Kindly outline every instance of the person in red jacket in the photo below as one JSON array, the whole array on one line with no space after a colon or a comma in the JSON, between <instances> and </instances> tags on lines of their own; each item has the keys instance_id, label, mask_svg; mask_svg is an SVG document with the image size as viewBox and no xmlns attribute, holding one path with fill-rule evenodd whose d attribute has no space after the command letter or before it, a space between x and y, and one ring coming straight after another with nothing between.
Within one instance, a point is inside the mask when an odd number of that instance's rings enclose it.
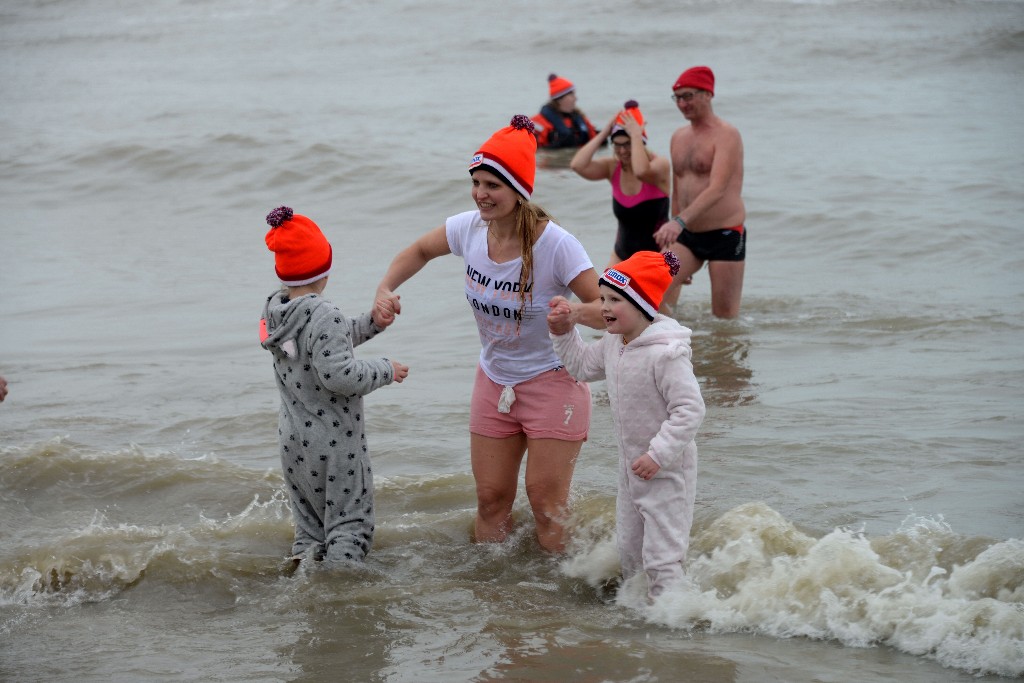
<instances>
[{"instance_id":1,"label":"person in red jacket","mask_svg":"<svg viewBox=\"0 0 1024 683\"><path fill-rule=\"evenodd\" d=\"M577 99L574 84L567 79L551 74L548 78L550 99L532 119L534 123L539 147L548 148L572 148L581 146L595 136L597 131L591 122L576 106Z\"/></svg>"}]
</instances>

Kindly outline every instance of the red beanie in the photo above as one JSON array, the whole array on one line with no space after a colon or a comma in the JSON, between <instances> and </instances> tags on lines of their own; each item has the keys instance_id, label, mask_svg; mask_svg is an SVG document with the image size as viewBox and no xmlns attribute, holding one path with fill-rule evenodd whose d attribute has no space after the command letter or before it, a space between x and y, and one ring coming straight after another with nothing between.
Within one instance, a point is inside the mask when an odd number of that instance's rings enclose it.
<instances>
[{"instance_id":1,"label":"red beanie","mask_svg":"<svg viewBox=\"0 0 1024 683\"><path fill-rule=\"evenodd\" d=\"M529 201L532 194L535 176L537 142L533 123L526 115L519 114L512 117L510 125L495 132L480 148L472 158L469 167L470 174L481 168L493 172Z\"/></svg>"},{"instance_id":2,"label":"red beanie","mask_svg":"<svg viewBox=\"0 0 1024 683\"><path fill-rule=\"evenodd\" d=\"M695 66L683 72L672 87L673 90L686 87L690 87L710 92L713 96L715 79L712 70L706 66Z\"/></svg>"},{"instance_id":3,"label":"red beanie","mask_svg":"<svg viewBox=\"0 0 1024 683\"><path fill-rule=\"evenodd\" d=\"M574 84L566 78L560 77L553 73L548 76L549 88L549 95L552 100L557 99L574 91Z\"/></svg>"},{"instance_id":4,"label":"red beanie","mask_svg":"<svg viewBox=\"0 0 1024 683\"><path fill-rule=\"evenodd\" d=\"M625 133L625 128L623 124L623 115L628 112L641 127L642 140L646 143L647 139L644 119L638 104L635 100L629 100L624 103L623 109L617 116L610 133L609 137L613 137L620 133Z\"/></svg>"},{"instance_id":5,"label":"red beanie","mask_svg":"<svg viewBox=\"0 0 1024 683\"><path fill-rule=\"evenodd\" d=\"M275 253L275 267L277 275L285 286L300 286L312 283L328 275L332 264L332 247L317 225L307 217L295 214L290 207L282 206L270 212L266 219L271 228L267 233L265 239L268 248Z\"/></svg>"},{"instance_id":6,"label":"red beanie","mask_svg":"<svg viewBox=\"0 0 1024 683\"><path fill-rule=\"evenodd\" d=\"M605 270L598 283L607 286L620 293L638 307L647 318L652 320L657 313L665 292L672 282L673 276L677 274L681 264L675 254L671 252L638 251L627 259Z\"/></svg>"}]
</instances>

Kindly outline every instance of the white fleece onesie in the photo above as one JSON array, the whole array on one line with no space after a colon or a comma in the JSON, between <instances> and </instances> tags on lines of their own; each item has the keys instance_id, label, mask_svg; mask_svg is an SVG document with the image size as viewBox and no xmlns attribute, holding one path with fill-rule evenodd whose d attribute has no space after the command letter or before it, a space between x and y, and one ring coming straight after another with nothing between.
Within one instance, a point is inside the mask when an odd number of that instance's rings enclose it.
<instances>
[{"instance_id":1,"label":"white fleece onesie","mask_svg":"<svg viewBox=\"0 0 1024 683\"><path fill-rule=\"evenodd\" d=\"M705 407L691 362L690 331L668 316L658 315L645 331L625 346L621 335L608 333L588 346L575 329L566 335L552 336L555 349L571 374L580 382L605 379L619 448L619 467L616 524L618 546L623 575L626 580L642 569L647 573L650 595L655 596L683 577L682 564L686 559L693 516L698 453L694 439L705 415ZM643 480L630 470L631 463L647 452L661 467L651 480Z\"/></svg>"}]
</instances>

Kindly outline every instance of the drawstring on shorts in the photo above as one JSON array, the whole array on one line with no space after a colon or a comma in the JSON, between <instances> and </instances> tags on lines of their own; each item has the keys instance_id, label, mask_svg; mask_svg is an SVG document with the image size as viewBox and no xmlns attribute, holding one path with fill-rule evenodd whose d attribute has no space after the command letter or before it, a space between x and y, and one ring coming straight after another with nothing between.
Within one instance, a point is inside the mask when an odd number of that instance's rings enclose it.
<instances>
[{"instance_id":1,"label":"drawstring on shorts","mask_svg":"<svg viewBox=\"0 0 1024 683\"><path fill-rule=\"evenodd\" d=\"M499 413L509 413L512 405L516 399L513 385L505 385L499 398L497 409Z\"/></svg>"}]
</instances>

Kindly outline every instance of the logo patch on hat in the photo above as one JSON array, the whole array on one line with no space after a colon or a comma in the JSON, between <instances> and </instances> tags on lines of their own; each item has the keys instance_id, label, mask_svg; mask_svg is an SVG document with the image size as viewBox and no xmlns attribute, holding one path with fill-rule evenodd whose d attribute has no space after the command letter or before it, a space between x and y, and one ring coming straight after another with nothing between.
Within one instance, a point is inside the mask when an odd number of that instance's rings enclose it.
<instances>
[{"instance_id":1,"label":"logo patch on hat","mask_svg":"<svg viewBox=\"0 0 1024 683\"><path fill-rule=\"evenodd\" d=\"M469 166L469 168L475 168L483 163L483 154L477 152L471 159Z\"/></svg>"},{"instance_id":2,"label":"logo patch on hat","mask_svg":"<svg viewBox=\"0 0 1024 683\"><path fill-rule=\"evenodd\" d=\"M629 285L630 281L630 277L629 276L614 269L608 269L604 275L605 278L613 282L621 287L625 287Z\"/></svg>"}]
</instances>

